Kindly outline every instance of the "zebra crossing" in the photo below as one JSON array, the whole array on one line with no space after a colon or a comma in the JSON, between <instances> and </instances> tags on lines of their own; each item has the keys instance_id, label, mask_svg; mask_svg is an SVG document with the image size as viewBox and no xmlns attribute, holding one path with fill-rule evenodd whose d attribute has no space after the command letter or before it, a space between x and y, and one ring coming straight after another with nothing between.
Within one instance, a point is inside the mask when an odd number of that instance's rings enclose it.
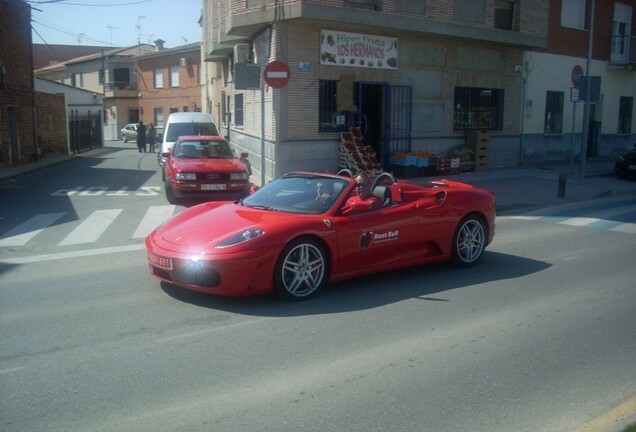
<instances>
[{"instance_id":1,"label":"zebra crossing","mask_svg":"<svg viewBox=\"0 0 636 432\"><path fill-rule=\"evenodd\" d=\"M548 208L505 217L516 220L539 221L573 227L599 229L626 234L636 234L636 202L623 199L585 205L581 203ZM157 205L148 207L143 215L126 215L126 209L121 208L96 210L80 220L74 215L72 221L63 225L69 230L56 245L61 246L96 244L118 220L125 219L125 223L119 223L126 227L123 241L143 239L156 227L177 212L177 205ZM0 231L0 248L6 248L26 246L33 242L38 242L38 237L43 236L45 231L52 228L68 216L68 212L52 212L36 214L4 232Z\"/></svg>"},{"instance_id":2,"label":"zebra crossing","mask_svg":"<svg viewBox=\"0 0 636 432\"><path fill-rule=\"evenodd\" d=\"M538 210L530 212L520 215L510 216L510 219L539 221L574 227L595 229L599 229L627 234L636 234L636 202L621 199L617 200L609 200L598 203L593 203L582 205L581 203Z\"/></svg>"},{"instance_id":3,"label":"zebra crossing","mask_svg":"<svg viewBox=\"0 0 636 432\"><path fill-rule=\"evenodd\" d=\"M85 218L69 225L71 230L56 246L63 246L89 244L98 242L123 213L123 208L113 209L95 210ZM37 214L10 229L4 233L0 233L0 247L16 247L25 246L31 242L37 241L37 237L63 219L69 213L63 212L47 213ZM130 235L129 239L143 239L156 227L174 214L177 206L173 205L159 205L149 207Z\"/></svg>"}]
</instances>

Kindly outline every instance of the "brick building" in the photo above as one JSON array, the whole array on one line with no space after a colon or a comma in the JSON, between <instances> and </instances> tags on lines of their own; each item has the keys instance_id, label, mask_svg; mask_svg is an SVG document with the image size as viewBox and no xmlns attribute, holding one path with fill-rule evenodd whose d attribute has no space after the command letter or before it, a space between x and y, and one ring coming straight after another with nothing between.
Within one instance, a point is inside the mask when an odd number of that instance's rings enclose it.
<instances>
[{"instance_id":1,"label":"brick building","mask_svg":"<svg viewBox=\"0 0 636 432\"><path fill-rule=\"evenodd\" d=\"M31 54L31 10L28 4L20 0L0 0L0 8L3 12L0 17L0 84L0 166L20 164L38 159L35 118L35 95L33 87L33 79Z\"/></svg>"},{"instance_id":2,"label":"brick building","mask_svg":"<svg viewBox=\"0 0 636 432\"><path fill-rule=\"evenodd\" d=\"M136 57L136 71L139 75L138 80L140 118L146 124L153 123L158 127L163 127L170 113L175 112L201 111L201 84L200 80L201 54L200 42L162 50Z\"/></svg>"},{"instance_id":3,"label":"brick building","mask_svg":"<svg viewBox=\"0 0 636 432\"><path fill-rule=\"evenodd\" d=\"M65 113L65 100L63 96L42 94L35 91L34 86L31 30L30 26L31 14L30 6L22 0L0 0L0 40L0 115L0 169L9 166L25 164L54 156L68 154L68 144Z\"/></svg>"},{"instance_id":4,"label":"brick building","mask_svg":"<svg viewBox=\"0 0 636 432\"><path fill-rule=\"evenodd\" d=\"M222 126L230 131L232 142L250 155L255 176L265 182L293 169L338 170L340 142L339 132L353 125L362 126L365 139L377 152L384 168L388 170L391 154L419 150L441 155L466 144L467 131L486 130L490 135L490 165L494 167L515 166L519 163L524 51L547 48L549 7L548 0L454 0L418 2L402 0L293 0L282 3L271 0L249 2L239 1L205 0L203 11L203 55L206 62L206 106ZM284 61L290 68L290 82L281 89L263 88L264 113L261 113L261 89L237 86L236 64L252 64L262 67L274 60Z\"/></svg>"}]
</instances>

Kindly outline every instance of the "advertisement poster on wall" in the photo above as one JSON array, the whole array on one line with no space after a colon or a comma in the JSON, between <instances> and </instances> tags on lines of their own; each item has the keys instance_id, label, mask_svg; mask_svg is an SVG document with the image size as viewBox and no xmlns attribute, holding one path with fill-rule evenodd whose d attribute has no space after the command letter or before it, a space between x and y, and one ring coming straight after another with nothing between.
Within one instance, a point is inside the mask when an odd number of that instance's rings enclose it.
<instances>
[{"instance_id":1,"label":"advertisement poster on wall","mask_svg":"<svg viewBox=\"0 0 636 432\"><path fill-rule=\"evenodd\" d=\"M320 45L320 61L322 65L328 65L396 70L398 66L398 39L394 38L328 30L321 30Z\"/></svg>"}]
</instances>

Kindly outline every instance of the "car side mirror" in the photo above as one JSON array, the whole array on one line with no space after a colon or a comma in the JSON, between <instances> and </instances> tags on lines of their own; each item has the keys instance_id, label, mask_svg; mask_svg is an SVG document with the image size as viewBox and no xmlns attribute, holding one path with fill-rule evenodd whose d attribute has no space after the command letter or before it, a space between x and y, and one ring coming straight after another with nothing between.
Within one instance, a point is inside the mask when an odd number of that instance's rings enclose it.
<instances>
[{"instance_id":1,"label":"car side mirror","mask_svg":"<svg viewBox=\"0 0 636 432\"><path fill-rule=\"evenodd\" d=\"M170 152L162 152L162 157L168 159L170 158L171 154Z\"/></svg>"},{"instance_id":2,"label":"car side mirror","mask_svg":"<svg viewBox=\"0 0 636 432\"><path fill-rule=\"evenodd\" d=\"M247 158L249 154L246 152L244 152L240 154L241 158L247 159L245 158Z\"/></svg>"}]
</instances>

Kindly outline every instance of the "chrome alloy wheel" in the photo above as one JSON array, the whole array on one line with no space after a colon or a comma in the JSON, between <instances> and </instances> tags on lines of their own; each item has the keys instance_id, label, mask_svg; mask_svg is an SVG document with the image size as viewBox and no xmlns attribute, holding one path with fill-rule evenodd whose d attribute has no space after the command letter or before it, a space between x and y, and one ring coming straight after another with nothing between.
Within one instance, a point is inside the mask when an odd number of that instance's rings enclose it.
<instances>
[{"instance_id":1,"label":"chrome alloy wheel","mask_svg":"<svg viewBox=\"0 0 636 432\"><path fill-rule=\"evenodd\" d=\"M461 221L453 240L453 244L452 257L454 262L461 266L469 266L477 262L481 257L484 251L487 242L485 225L481 218L474 216L470 216Z\"/></svg>"},{"instance_id":2,"label":"chrome alloy wheel","mask_svg":"<svg viewBox=\"0 0 636 432\"><path fill-rule=\"evenodd\" d=\"M297 243L292 243L284 252L277 268L276 287L277 292L285 297L293 299L302 299L307 298L316 292L323 284L325 280L326 270L326 265L325 255L320 246L311 240L307 240Z\"/></svg>"}]
</instances>

